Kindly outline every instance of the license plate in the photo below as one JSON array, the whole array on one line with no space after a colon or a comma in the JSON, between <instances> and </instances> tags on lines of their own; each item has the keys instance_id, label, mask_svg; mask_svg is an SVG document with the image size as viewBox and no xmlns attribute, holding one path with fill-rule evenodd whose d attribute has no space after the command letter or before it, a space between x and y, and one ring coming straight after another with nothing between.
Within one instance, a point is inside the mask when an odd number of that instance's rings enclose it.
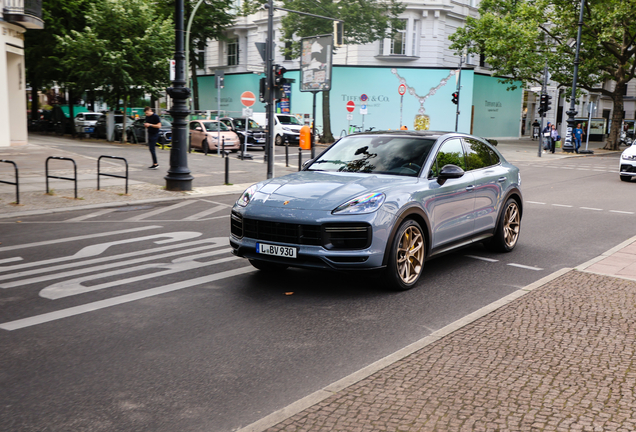
<instances>
[{"instance_id":1,"label":"license plate","mask_svg":"<svg viewBox=\"0 0 636 432\"><path fill-rule=\"evenodd\" d=\"M265 139L257 139L256 142L259 143L265 143Z\"/></svg>"},{"instance_id":2,"label":"license plate","mask_svg":"<svg viewBox=\"0 0 636 432\"><path fill-rule=\"evenodd\" d=\"M84 130L86 133L92 133L94 132L94 128L92 127L85 127Z\"/></svg>"},{"instance_id":3,"label":"license plate","mask_svg":"<svg viewBox=\"0 0 636 432\"><path fill-rule=\"evenodd\" d=\"M291 258L297 258L297 248L284 246L266 244L260 243L256 243L256 252L263 254Z\"/></svg>"}]
</instances>

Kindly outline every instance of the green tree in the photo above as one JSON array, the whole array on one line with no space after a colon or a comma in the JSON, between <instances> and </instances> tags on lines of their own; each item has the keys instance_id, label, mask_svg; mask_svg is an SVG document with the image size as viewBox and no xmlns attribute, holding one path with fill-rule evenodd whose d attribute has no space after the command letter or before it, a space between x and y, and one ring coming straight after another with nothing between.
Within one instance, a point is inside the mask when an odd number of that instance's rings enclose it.
<instances>
[{"instance_id":1,"label":"green tree","mask_svg":"<svg viewBox=\"0 0 636 432\"><path fill-rule=\"evenodd\" d=\"M106 101L112 106L117 104L119 99L123 99L125 109L130 98L148 93L157 97L169 83L169 60L174 52L174 29L171 18L161 17L155 2L148 0L101 0L92 4L86 16L87 26L81 31L72 31L67 35L58 38L65 54L62 63L69 72L68 80L78 89L98 88Z\"/></svg>"},{"instance_id":2,"label":"green tree","mask_svg":"<svg viewBox=\"0 0 636 432\"><path fill-rule=\"evenodd\" d=\"M282 0L283 8L344 20L344 39L346 44L367 44L390 36L403 27L404 23L397 17L405 10L405 6L397 0L390 0L379 2L372 0L325 0L309 2L302 0ZM333 33L333 21L321 18L317 18L293 13L288 13L282 20L282 52L295 58L300 54L300 38ZM329 92L322 92L323 135L322 139L325 143L333 141L330 120ZM264 0L257 0L247 5L246 12L254 11L254 5L263 4Z\"/></svg>"},{"instance_id":3,"label":"green tree","mask_svg":"<svg viewBox=\"0 0 636 432\"><path fill-rule=\"evenodd\" d=\"M42 4L42 14L46 29L40 30L30 30L25 33L25 53L26 77L32 89L33 95L31 109L31 118L35 120L38 118L38 103L37 92L49 87L55 83L65 88L69 73L62 61L64 54L57 37L67 35L73 30L81 30L86 24L85 15L90 4L89 0L44 0Z\"/></svg>"},{"instance_id":4,"label":"green tree","mask_svg":"<svg viewBox=\"0 0 636 432\"><path fill-rule=\"evenodd\" d=\"M203 51L206 47L208 40L220 40L224 39L226 30L234 21L236 15L234 11L234 0L204 0L199 7L194 16L190 33L189 56L190 66L190 77L192 81L192 95L194 103L194 109L199 111L199 99L198 82L196 70L205 66L204 61L205 61ZM184 29L187 24L198 1L199 0L184 0ZM175 8L175 0L168 1L159 3L165 16L173 16Z\"/></svg>"},{"instance_id":5,"label":"green tree","mask_svg":"<svg viewBox=\"0 0 636 432\"><path fill-rule=\"evenodd\" d=\"M563 0L484 0L480 5L480 19L467 18L466 26L457 30L450 38L453 43L450 47L459 52L467 47L469 52L483 54L486 62L490 64L494 74L506 76L505 82L521 81L525 84L542 83L544 65L547 60L552 79L567 89L567 94L571 94L576 37L580 7L579 1ZM602 94L612 99L614 108L609 139L604 148L617 151L624 106L624 96L627 83L635 77L636 67L636 21L632 15L636 7L636 0L588 0L585 5L577 86L590 92Z\"/></svg>"}]
</instances>

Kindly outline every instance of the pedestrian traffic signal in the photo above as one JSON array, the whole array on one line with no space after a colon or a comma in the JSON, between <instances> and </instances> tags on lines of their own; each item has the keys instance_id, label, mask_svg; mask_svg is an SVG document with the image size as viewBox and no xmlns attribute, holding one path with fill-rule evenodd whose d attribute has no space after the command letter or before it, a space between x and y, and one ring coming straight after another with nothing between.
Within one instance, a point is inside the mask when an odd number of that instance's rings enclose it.
<instances>
[{"instance_id":1,"label":"pedestrian traffic signal","mask_svg":"<svg viewBox=\"0 0 636 432\"><path fill-rule=\"evenodd\" d=\"M538 112L540 113L542 117L551 109L551 104L550 100L553 98L547 94L541 94L540 99L540 104Z\"/></svg>"},{"instance_id":2,"label":"pedestrian traffic signal","mask_svg":"<svg viewBox=\"0 0 636 432\"><path fill-rule=\"evenodd\" d=\"M453 94L452 92L452 103L454 104L458 104L458 100L459 94L458 92L454 92Z\"/></svg>"}]
</instances>

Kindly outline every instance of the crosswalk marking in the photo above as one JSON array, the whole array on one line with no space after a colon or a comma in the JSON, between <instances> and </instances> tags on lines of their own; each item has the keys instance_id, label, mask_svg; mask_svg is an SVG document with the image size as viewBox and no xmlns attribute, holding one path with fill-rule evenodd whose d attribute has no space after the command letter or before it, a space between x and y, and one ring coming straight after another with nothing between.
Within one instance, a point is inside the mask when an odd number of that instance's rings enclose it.
<instances>
[{"instance_id":1,"label":"crosswalk marking","mask_svg":"<svg viewBox=\"0 0 636 432\"><path fill-rule=\"evenodd\" d=\"M74 218L68 219L64 222L77 222L82 221L100 216L113 212L117 209L103 209L99 211L80 216Z\"/></svg>"},{"instance_id":2,"label":"crosswalk marking","mask_svg":"<svg viewBox=\"0 0 636 432\"><path fill-rule=\"evenodd\" d=\"M193 203L195 201L187 200L182 201L170 206L164 207L129 218L124 220L124 222L135 222L143 220L153 216L173 210L180 208Z\"/></svg>"},{"instance_id":3,"label":"crosswalk marking","mask_svg":"<svg viewBox=\"0 0 636 432\"><path fill-rule=\"evenodd\" d=\"M232 206L224 205L219 205L206 210L205 210L182 219L182 221L194 221L201 220L199 221L210 220L208 219L204 219L204 217L222 210L226 210Z\"/></svg>"}]
</instances>

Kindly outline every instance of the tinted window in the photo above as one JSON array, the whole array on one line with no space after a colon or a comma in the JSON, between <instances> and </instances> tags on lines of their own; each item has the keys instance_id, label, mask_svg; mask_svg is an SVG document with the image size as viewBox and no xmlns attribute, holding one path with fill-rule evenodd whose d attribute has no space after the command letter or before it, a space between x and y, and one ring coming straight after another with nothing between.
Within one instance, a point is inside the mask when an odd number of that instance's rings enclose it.
<instances>
[{"instance_id":1,"label":"tinted window","mask_svg":"<svg viewBox=\"0 0 636 432\"><path fill-rule=\"evenodd\" d=\"M443 143L436 157L436 159L431 169L431 174L434 178L438 176L439 172L445 165L452 164L466 170L466 167L462 143L460 139L450 139Z\"/></svg>"},{"instance_id":2,"label":"tinted window","mask_svg":"<svg viewBox=\"0 0 636 432\"><path fill-rule=\"evenodd\" d=\"M101 115L102 114L84 114L85 119L91 121L98 120Z\"/></svg>"},{"instance_id":3,"label":"tinted window","mask_svg":"<svg viewBox=\"0 0 636 432\"><path fill-rule=\"evenodd\" d=\"M169 121L162 118L161 119L161 127L166 127L170 128L172 126L170 122Z\"/></svg>"},{"instance_id":4,"label":"tinted window","mask_svg":"<svg viewBox=\"0 0 636 432\"><path fill-rule=\"evenodd\" d=\"M200 126L198 122L190 122L189 127L190 130L196 130L196 127L199 126Z\"/></svg>"},{"instance_id":5,"label":"tinted window","mask_svg":"<svg viewBox=\"0 0 636 432\"><path fill-rule=\"evenodd\" d=\"M374 136L353 136L344 138L334 145L307 169L311 170L387 174L406 176L417 176L425 162L435 140L406 136L372 135Z\"/></svg>"},{"instance_id":6,"label":"tinted window","mask_svg":"<svg viewBox=\"0 0 636 432\"><path fill-rule=\"evenodd\" d=\"M487 167L495 165L499 162L499 158L495 152L486 144L480 141L473 139L465 139L466 149L466 158L468 170L473 170Z\"/></svg>"},{"instance_id":7,"label":"tinted window","mask_svg":"<svg viewBox=\"0 0 636 432\"><path fill-rule=\"evenodd\" d=\"M285 115L278 115L277 117L280 123L282 124L286 124L299 125L301 124L295 116Z\"/></svg>"},{"instance_id":8,"label":"tinted window","mask_svg":"<svg viewBox=\"0 0 636 432\"><path fill-rule=\"evenodd\" d=\"M246 120L242 118L238 118L233 120L236 128L240 130L244 130L246 125L245 126ZM248 127L249 128L253 129L254 128L259 128L259 125L255 122L253 120L249 120Z\"/></svg>"},{"instance_id":9,"label":"tinted window","mask_svg":"<svg viewBox=\"0 0 636 432\"><path fill-rule=\"evenodd\" d=\"M220 130L221 131L225 131L229 130L227 126L224 123L215 121L209 121L203 123L205 128L207 132L212 132Z\"/></svg>"}]
</instances>

